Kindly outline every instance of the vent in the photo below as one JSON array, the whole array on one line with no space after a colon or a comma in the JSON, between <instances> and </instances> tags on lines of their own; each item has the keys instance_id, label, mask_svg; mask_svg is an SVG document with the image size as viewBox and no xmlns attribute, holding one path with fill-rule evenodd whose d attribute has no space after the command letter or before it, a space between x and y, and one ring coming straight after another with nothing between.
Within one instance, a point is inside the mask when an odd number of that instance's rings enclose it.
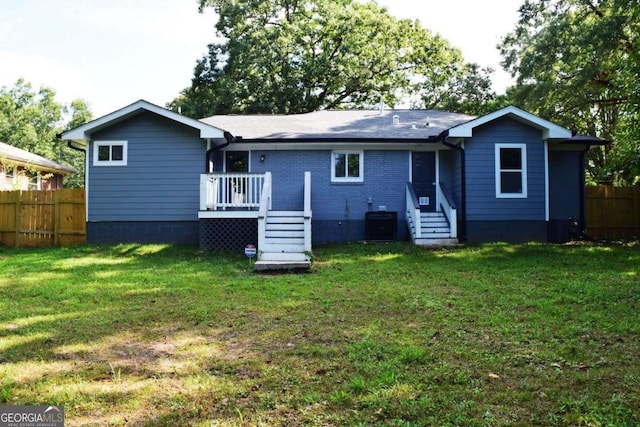
<instances>
[{"instance_id":1,"label":"vent","mask_svg":"<svg viewBox=\"0 0 640 427\"><path fill-rule=\"evenodd\" d=\"M392 119L394 125L398 125L400 122L399 115L394 115Z\"/></svg>"}]
</instances>

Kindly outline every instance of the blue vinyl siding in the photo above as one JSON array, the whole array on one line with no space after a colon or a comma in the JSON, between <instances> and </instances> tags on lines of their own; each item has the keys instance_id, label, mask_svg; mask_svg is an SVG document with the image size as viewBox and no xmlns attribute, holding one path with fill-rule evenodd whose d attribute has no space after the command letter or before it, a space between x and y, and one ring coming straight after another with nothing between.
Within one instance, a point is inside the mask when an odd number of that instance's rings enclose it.
<instances>
[{"instance_id":1,"label":"blue vinyl siding","mask_svg":"<svg viewBox=\"0 0 640 427\"><path fill-rule=\"evenodd\" d=\"M509 118L503 118L476 129L472 138L468 139L465 144L466 158L467 204L467 220L472 221L498 221L503 220L528 221L545 220L544 151L544 145L541 132L536 129ZM495 157L495 145L499 143L519 143L526 144L527 150L527 185L528 189L526 198L496 198Z\"/></svg>"},{"instance_id":2,"label":"blue vinyl siding","mask_svg":"<svg viewBox=\"0 0 640 427\"><path fill-rule=\"evenodd\" d=\"M128 166L104 166L94 167L92 163L92 143L88 154L89 164L89 221L197 221L197 214L199 207L199 175L204 172L206 147L206 142L200 139L198 131L157 116L152 113L143 113L94 134L91 140L128 140Z\"/></svg>"},{"instance_id":3,"label":"blue vinyl siding","mask_svg":"<svg viewBox=\"0 0 640 427\"><path fill-rule=\"evenodd\" d=\"M549 158L550 198L550 218L567 220L570 217L580 217L580 187L582 184L580 151L549 151Z\"/></svg>"}]
</instances>

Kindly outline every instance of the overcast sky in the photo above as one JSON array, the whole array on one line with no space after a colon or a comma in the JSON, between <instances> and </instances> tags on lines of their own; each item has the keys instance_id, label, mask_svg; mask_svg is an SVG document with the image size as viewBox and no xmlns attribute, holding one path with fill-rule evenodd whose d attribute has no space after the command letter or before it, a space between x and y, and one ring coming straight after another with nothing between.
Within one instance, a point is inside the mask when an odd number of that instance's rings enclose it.
<instances>
[{"instance_id":1,"label":"overcast sky","mask_svg":"<svg viewBox=\"0 0 640 427\"><path fill-rule=\"evenodd\" d=\"M208 43L214 40L215 15L209 10L202 14L198 13L196 0L2 0L0 4L0 86L12 87L21 76L37 89L43 84L57 91L57 101L67 103L76 98L82 98L88 101L96 118L141 99L163 106L177 96L180 90L189 85L196 60L206 53ZM378 0L394 15L401 18L419 19L423 26L440 34L461 50L466 60L497 69L494 88L501 93L510 82L509 76L499 66L500 57L496 47L501 37L514 28L518 16L517 10L523 0Z\"/></svg>"}]
</instances>

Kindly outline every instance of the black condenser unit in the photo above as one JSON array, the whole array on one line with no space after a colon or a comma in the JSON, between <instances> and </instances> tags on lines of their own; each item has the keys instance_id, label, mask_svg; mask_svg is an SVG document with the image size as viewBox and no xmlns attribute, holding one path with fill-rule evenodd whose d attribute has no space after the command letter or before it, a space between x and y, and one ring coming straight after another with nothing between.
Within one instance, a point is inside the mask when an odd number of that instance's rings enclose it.
<instances>
[{"instance_id":1,"label":"black condenser unit","mask_svg":"<svg viewBox=\"0 0 640 427\"><path fill-rule=\"evenodd\" d=\"M389 241L396 240L397 236L397 212L389 211L370 211L365 213L365 239L368 241Z\"/></svg>"}]
</instances>

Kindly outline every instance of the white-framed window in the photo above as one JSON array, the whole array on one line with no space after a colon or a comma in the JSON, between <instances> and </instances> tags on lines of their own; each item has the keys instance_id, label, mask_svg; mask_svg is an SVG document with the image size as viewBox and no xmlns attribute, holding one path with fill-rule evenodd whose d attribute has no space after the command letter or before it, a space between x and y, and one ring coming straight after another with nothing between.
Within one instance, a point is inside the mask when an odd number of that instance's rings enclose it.
<instances>
[{"instance_id":1,"label":"white-framed window","mask_svg":"<svg viewBox=\"0 0 640 427\"><path fill-rule=\"evenodd\" d=\"M31 190L40 190L41 188L42 181L41 180L41 176L38 172L34 174L30 174L28 177L28 189Z\"/></svg>"},{"instance_id":2,"label":"white-framed window","mask_svg":"<svg viewBox=\"0 0 640 427\"><path fill-rule=\"evenodd\" d=\"M513 143L509 144L495 144L495 166L496 198L527 198L527 167L526 144Z\"/></svg>"},{"instance_id":3,"label":"white-framed window","mask_svg":"<svg viewBox=\"0 0 640 427\"><path fill-rule=\"evenodd\" d=\"M94 141L93 162L93 166L127 166L127 141Z\"/></svg>"},{"instance_id":4,"label":"white-framed window","mask_svg":"<svg viewBox=\"0 0 640 427\"><path fill-rule=\"evenodd\" d=\"M364 156L363 151L332 151L331 170L331 178L332 182L363 182L364 178Z\"/></svg>"}]
</instances>

